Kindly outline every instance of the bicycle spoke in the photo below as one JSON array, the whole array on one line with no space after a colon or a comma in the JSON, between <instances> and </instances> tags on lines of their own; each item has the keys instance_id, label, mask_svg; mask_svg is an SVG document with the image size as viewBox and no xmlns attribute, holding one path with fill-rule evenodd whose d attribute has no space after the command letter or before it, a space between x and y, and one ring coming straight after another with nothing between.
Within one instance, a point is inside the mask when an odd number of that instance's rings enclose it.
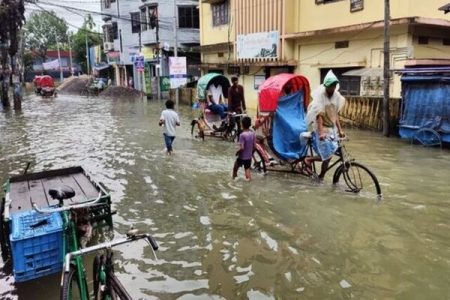
<instances>
[{"instance_id":1,"label":"bicycle spoke","mask_svg":"<svg viewBox=\"0 0 450 300\"><path fill-rule=\"evenodd\" d=\"M379 200L381 199L381 189L379 185L378 181L374 174L366 167L356 162L350 162L335 171L337 172L334 177L334 184L338 184L341 177L342 177L345 184L344 190L347 192L350 192L364 196L364 197L375 198Z\"/></svg>"}]
</instances>

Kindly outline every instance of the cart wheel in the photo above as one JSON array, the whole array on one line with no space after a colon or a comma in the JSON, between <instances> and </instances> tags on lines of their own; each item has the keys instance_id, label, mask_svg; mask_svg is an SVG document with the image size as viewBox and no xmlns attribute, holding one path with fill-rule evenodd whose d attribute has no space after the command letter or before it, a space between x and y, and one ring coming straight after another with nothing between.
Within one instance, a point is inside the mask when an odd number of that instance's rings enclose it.
<instances>
[{"instance_id":1,"label":"cart wheel","mask_svg":"<svg viewBox=\"0 0 450 300\"><path fill-rule=\"evenodd\" d=\"M9 257L9 251L7 235L8 236L6 229L6 225L4 222L4 218L5 198L2 198L0 205L0 244L2 260L6 263Z\"/></svg>"},{"instance_id":2,"label":"cart wheel","mask_svg":"<svg viewBox=\"0 0 450 300\"><path fill-rule=\"evenodd\" d=\"M266 174L267 173L266 164L262 155L259 151L255 149L252 154L251 167L252 171L259 172L257 173L262 173Z\"/></svg>"},{"instance_id":3,"label":"cart wheel","mask_svg":"<svg viewBox=\"0 0 450 300\"><path fill-rule=\"evenodd\" d=\"M70 270L69 272L64 272L63 275L61 288L60 293L60 299L63 300L85 299L82 294L81 296L78 280L77 272L74 266L71 265Z\"/></svg>"},{"instance_id":4,"label":"cart wheel","mask_svg":"<svg viewBox=\"0 0 450 300\"><path fill-rule=\"evenodd\" d=\"M413 137L412 142L417 141L424 146L438 146L442 147L442 142L439 133L432 129L428 128L424 128L417 130Z\"/></svg>"},{"instance_id":5,"label":"cart wheel","mask_svg":"<svg viewBox=\"0 0 450 300\"><path fill-rule=\"evenodd\" d=\"M378 200L382 200L382 195L380 186L378 180L374 174L365 166L359 163L355 162L350 162L341 165L337 168L333 177L333 184L338 185L340 182L341 177L345 185L344 188L345 191L361 195L370 198L374 198Z\"/></svg>"}]
</instances>

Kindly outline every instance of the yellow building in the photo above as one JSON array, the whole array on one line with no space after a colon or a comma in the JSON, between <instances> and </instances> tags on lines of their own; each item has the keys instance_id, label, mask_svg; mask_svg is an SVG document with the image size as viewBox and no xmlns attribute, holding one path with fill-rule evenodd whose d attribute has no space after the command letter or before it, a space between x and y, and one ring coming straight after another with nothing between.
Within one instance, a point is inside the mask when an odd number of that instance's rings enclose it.
<instances>
[{"instance_id":1,"label":"yellow building","mask_svg":"<svg viewBox=\"0 0 450 300\"><path fill-rule=\"evenodd\" d=\"M202 56L202 68L204 73L215 71L230 75L240 73L240 82L244 85L248 106L256 108L257 86L267 77L282 72L293 72L302 74L309 79L312 87L317 86L328 70L332 69L340 78L342 92L347 95L382 96L383 77L382 73L383 59L384 1L364 0L202 0L200 7L200 36ZM437 9L448 3L448 0L391 0L391 47L390 55L391 69L401 69L405 67L423 66L450 65L450 17ZM399 76L392 74L391 96L400 98L401 88Z\"/></svg>"}]
</instances>

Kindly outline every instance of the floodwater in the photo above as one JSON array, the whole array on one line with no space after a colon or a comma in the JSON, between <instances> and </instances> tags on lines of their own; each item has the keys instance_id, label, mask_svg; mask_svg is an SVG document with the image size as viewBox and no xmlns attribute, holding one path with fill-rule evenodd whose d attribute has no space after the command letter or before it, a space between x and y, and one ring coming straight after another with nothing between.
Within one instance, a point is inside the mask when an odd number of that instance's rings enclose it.
<instances>
[{"instance_id":1,"label":"floodwater","mask_svg":"<svg viewBox=\"0 0 450 300\"><path fill-rule=\"evenodd\" d=\"M114 216L115 228L106 238L122 237L131 225L154 236L160 245L156 261L149 246L142 241L115 248L116 270L121 280L135 298L156 299L441 299L450 299L450 151L413 146L395 138L386 139L375 133L346 130L352 140L346 144L352 156L372 169L381 183L384 196L383 202L348 194L332 188L330 175L324 185L313 184L309 179L288 174L272 173L266 176L258 175L250 183L243 180L232 181L230 177L236 145L211 138L203 142L191 138L189 122L196 113L186 106L181 108L181 125L174 145L176 155L169 157L165 156L161 129L156 125L164 103L61 96L55 99L28 98L23 102L23 113L0 112L0 181L5 182L10 174L19 174L29 161L33 171L77 165L82 165L109 188L118 214ZM2 271L0 299L58 299L59 274L33 282L14 286L12 277Z\"/></svg>"}]
</instances>

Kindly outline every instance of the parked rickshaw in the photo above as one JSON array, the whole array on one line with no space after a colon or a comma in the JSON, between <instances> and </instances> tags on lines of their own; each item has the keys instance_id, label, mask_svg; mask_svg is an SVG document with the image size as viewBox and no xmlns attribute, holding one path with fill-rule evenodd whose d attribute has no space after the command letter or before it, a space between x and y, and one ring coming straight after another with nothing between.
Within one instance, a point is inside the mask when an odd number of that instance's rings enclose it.
<instances>
[{"instance_id":1,"label":"parked rickshaw","mask_svg":"<svg viewBox=\"0 0 450 300\"><path fill-rule=\"evenodd\" d=\"M238 136L238 127L236 122L239 122L242 115L232 114L228 114L225 109L228 97L228 90L231 85L227 77L221 74L215 73L209 73L199 78L197 86L197 99L200 111L200 117L191 121L191 133L194 134L195 127L197 127L197 132L195 136L203 139L207 136L212 137L217 137L231 141L235 141ZM219 107L219 111L223 109L222 114L213 111L211 99Z\"/></svg>"},{"instance_id":2,"label":"parked rickshaw","mask_svg":"<svg viewBox=\"0 0 450 300\"><path fill-rule=\"evenodd\" d=\"M35 76L33 83L35 87L35 93L42 96L43 97L49 97L56 96L56 89L55 85L54 80L51 76L47 75L44 75L40 76Z\"/></svg>"},{"instance_id":3,"label":"parked rickshaw","mask_svg":"<svg viewBox=\"0 0 450 300\"><path fill-rule=\"evenodd\" d=\"M399 133L401 138L409 139L413 142L417 142L425 146L442 146L443 143L450 143L450 67L436 67L430 68L409 68L398 71L402 76L402 104L401 115L399 123Z\"/></svg>"},{"instance_id":4,"label":"parked rickshaw","mask_svg":"<svg viewBox=\"0 0 450 300\"><path fill-rule=\"evenodd\" d=\"M302 75L283 73L269 78L259 87L258 109L255 124L257 136L257 141L252 160L252 169L257 172L278 171L294 173L317 179L316 166L312 164L312 172L305 163L305 157L314 156L313 143L314 136L308 130L308 125L306 121L306 112L310 98L310 86L308 80ZM336 166L333 177L333 184L345 182L345 191L356 193L363 191L368 195L381 198L381 190L377 178L370 170L350 157L343 144L343 140L339 140L339 147L336 153L337 160L331 163L327 171Z\"/></svg>"},{"instance_id":5,"label":"parked rickshaw","mask_svg":"<svg viewBox=\"0 0 450 300\"><path fill-rule=\"evenodd\" d=\"M40 83L41 80L43 76L39 75L35 75L34 79L33 80L34 90L35 94L39 94L40 95L41 88Z\"/></svg>"},{"instance_id":6,"label":"parked rickshaw","mask_svg":"<svg viewBox=\"0 0 450 300\"><path fill-rule=\"evenodd\" d=\"M100 183L95 182L89 174L81 167L68 168L25 174L11 177L4 186L4 195L0 204L0 237L1 255L4 262L11 262L15 282L23 282L38 279L45 276L62 271L65 254L71 252L79 250L88 243L95 229L106 226L112 227L112 216L110 195ZM81 273L83 266L80 258L76 266Z\"/></svg>"}]
</instances>

